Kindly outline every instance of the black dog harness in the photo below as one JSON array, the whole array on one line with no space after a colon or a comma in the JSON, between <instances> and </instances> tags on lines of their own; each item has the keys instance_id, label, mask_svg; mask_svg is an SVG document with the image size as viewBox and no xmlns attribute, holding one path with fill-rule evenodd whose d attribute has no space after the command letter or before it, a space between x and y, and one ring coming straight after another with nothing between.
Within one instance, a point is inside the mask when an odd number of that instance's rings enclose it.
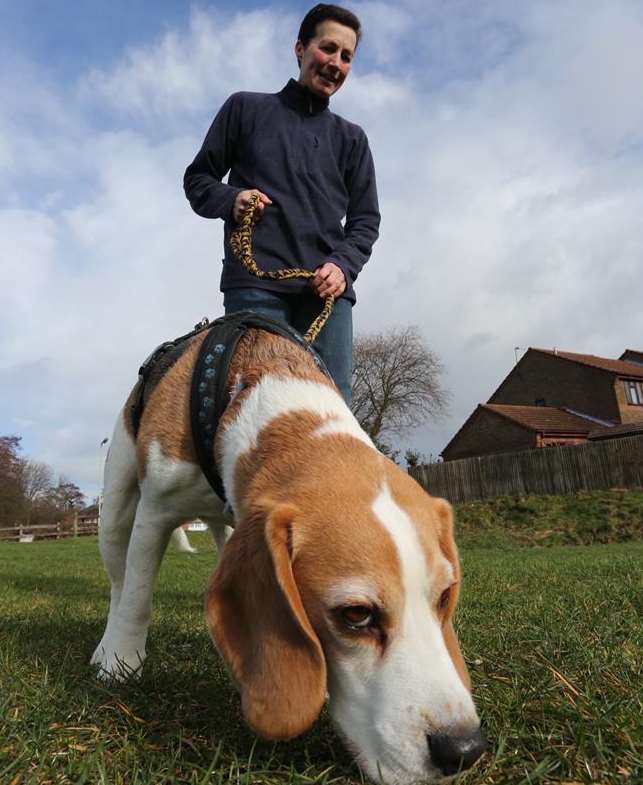
<instances>
[{"instance_id":1,"label":"black dog harness","mask_svg":"<svg viewBox=\"0 0 643 785\"><path fill-rule=\"evenodd\" d=\"M214 459L214 441L220 420L230 401L226 395L229 367L240 339L249 328L261 329L291 340L311 355L319 368L330 378L330 374L318 354L299 332L286 323L252 311L242 311L221 317L210 323L206 318L191 332L173 341L162 344L152 353L139 370L139 388L131 410L134 432L138 431L145 404L153 388L187 348L188 339L207 330L194 366L190 394L190 419L193 442L200 467L209 483L219 498L226 501L223 483Z\"/></svg>"}]
</instances>

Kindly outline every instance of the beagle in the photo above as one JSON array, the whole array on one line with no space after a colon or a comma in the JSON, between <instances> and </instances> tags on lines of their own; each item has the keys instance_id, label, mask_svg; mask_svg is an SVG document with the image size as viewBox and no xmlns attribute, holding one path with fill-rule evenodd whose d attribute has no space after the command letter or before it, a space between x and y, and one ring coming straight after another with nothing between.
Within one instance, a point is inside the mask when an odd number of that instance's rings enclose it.
<instances>
[{"instance_id":1,"label":"beagle","mask_svg":"<svg viewBox=\"0 0 643 785\"><path fill-rule=\"evenodd\" d=\"M246 720L257 733L269 739L289 739L307 730L317 718L328 694L332 719L361 768L372 778L397 785L440 779L472 765L487 747L471 695L469 678L452 623L461 576L448 502L430 497L410 476L377 451L330 380L318 369L311 355L287 339L251 328L240 341L227 377L230 401L217 430L214 452L234 518L234 531L220 522L222 506L198 466L190 430L189 397L192 370L203 336L198 334L152 392L135 438L127 404L117 422L106 466L100 549L111 583L111 601L105 632L91 659L103 679L122 679L139 672L144 660L154 580L172 531L184 520L199 517L211 528L221 556L207 588L205 607L210 635L237 683Z\"/></svg>"}]
</instances>

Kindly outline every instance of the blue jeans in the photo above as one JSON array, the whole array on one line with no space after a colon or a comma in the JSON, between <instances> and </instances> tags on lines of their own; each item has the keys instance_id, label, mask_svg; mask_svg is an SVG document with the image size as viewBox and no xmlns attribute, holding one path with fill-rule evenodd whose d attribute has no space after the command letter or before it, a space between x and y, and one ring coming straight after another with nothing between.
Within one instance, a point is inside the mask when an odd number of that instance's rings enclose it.
<instances>
[{"instance_id":1,"label":"blue jeans","mask_svg":"<svg viewBox=\"0 0 643 785\"><path fill-rule=\"evenodd\" d=\"M321 311L324 302L312 292L303 294L284 294L259 288L243 287L224 291L224 306L226 314L244 310L252 310L286 322L303 335ZM349 300L342 298L336 300L331 315L319 334L313 345L323 360L346 402L350 405L351 399L353 329L352 322L352 305Z\"/></svg>"}]
</instances>

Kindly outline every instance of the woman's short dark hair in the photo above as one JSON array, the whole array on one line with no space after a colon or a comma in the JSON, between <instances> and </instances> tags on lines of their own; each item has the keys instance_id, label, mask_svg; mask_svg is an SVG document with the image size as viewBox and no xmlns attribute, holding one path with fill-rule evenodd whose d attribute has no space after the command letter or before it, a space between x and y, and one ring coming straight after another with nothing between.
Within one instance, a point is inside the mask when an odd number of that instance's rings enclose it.
<instances>
[{"instance_id":1,"label":"woman's short dark hair","mask_svg":"<svg viewBox=\"0 0 643 785\"><path fill-rule=\"evenodd\" d=\"M354 30L356 37L356 44L359 43L361 35L361 25L359 20L355 14L349 10L336 5L320 3L311 9L304 18L301 24L298 36L298 40L306 47L311 39L315 36L317 26L322 22L328 20L335 21Z\"/></svg>"}]
</instances>

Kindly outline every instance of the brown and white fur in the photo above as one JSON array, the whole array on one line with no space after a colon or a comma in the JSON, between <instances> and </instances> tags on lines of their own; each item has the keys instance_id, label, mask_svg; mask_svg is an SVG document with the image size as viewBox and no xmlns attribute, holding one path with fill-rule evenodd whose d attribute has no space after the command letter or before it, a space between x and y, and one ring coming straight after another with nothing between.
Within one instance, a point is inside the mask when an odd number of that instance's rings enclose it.
<instances>
[{"instance_id":1,"label":"brown and white fur","mask_svg":"<svg viewBox=\"0 0 643 785\"><path fill-rule=\"evenodd\" d=\"M229 374L230 403L218 429L215 450L234 519L234 532L220 523L221 505L197 465L190 429L189 394L193 366L203 336L198 336L150 395L136 440L125 408L117 423L107 462L100 548L112 587L107 629L92 658L102 678L118 679L138 672L144 660L153 585L170 534L183 520L199 517L212 528L221 557L207 589L206 614L211 637L237 682L246 719L255 732L270 739L286 739L304 732L316 719L328 693L332 718L360 766L373 778L397 784L438 779L472 763L484 749L468 675L452 623L461 578L449 504L426 494L414 480L376 450L339 394L305 351L288 341L260 330L249 330L241 340Z\"/></svg>"}]
</instances>

